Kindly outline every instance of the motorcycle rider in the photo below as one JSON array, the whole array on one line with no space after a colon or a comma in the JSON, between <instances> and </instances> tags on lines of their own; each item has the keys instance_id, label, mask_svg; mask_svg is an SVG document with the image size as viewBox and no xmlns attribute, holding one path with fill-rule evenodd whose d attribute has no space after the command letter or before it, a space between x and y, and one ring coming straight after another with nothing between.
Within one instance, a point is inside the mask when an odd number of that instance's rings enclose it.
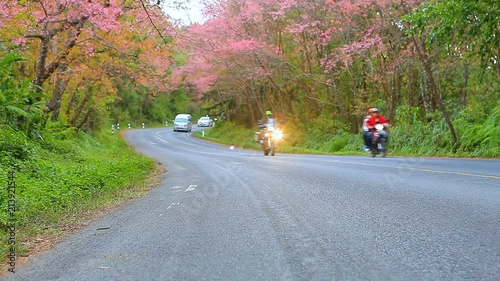
<instances>
[{"instance_id":1,"label":"motorcycle rider","mask_svg":"<svg viewBox=\"0 0 500 281\"><path fill-rule=\"evenodd\" d=\"M379 123L385 125L383 126L388 126L388 122L386 118L383 116L379 114L379 110L376 108L370 108L368 111L370 115L364 120L363 124L364 138L365 146L369 148L372 144L372 139L373 133L375 130L375 125Z\"/></svg>"},{"instance_id":2,"label":"motorcycle rider","mask_svg":"<svg viewBox=\"0 0 500 281\"><path fill-rule=\"evenodd\" d=\"M272 127L276 127L276 121L273 117L272 111L270 110L266 110L265 119L264 121L260 120L259 123L259 128L264 129L262 128Z\"/></svg>"},{"instance_id":3,"label":"motorcycle rider","mask_svg":"<svg viewBox=\"0 0 500 281\"><path fill-rule=\"evenodd\" d=\"M263 138L262 137L264 133L264 132L267 128L272 127L276 128L276 121L273 117L272 111L270 110L266 110L264 120L259 120L258 123L258 127L261 129L262 133L261 137L260 137L259 141L262 145L263 142Z\"/></svg>"}]
</instances>

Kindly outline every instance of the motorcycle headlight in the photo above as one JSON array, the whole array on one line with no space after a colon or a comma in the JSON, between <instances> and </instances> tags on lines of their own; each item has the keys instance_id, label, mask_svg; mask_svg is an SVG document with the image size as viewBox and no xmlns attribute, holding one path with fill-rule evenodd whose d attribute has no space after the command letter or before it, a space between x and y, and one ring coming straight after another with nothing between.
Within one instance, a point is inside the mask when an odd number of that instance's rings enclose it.
<instances>
[{"instance_id":1,"label":"motorcycle headlight","mask_svg":"<svg viewBox=\"0 0 500 281\"><path fill-rule=\"evenodd\" d=\"M266 136L264 137L269 137L271 135L268 133L263 134Z\"/></svg>"},{"instance_id":2,"label":"motorcycle headlight","mask_svg":"<svg viewBox=\"0 0 500 281\"><path fill-rule=\"evenodd\" d=\"M274 139L278 140L282 139L283 135L282 131L280 130L276 130L275 132L274 130L273 137Z\"/></svg>"},{"instance_id":3,"label":"motorcycle headlight","mask_svg":"<svg viewBox=\"0 0 500 281\"><path fill-rule=\"evenodd\" d=\"M382 131L384 129L384 125L382 124L377 124L376 123L375 128L377 131Z\"/></svg>"},{"instance_id":4,"label":"motorcycle headlight","mask_svg":"<svg viewBox=\"0 0 500 281\"><path fill-rule=\"evenodd\" d=\"M276 129L272 126L269 126L267 129L272 132L273 131Z\"/></svg>"}]
</instances>

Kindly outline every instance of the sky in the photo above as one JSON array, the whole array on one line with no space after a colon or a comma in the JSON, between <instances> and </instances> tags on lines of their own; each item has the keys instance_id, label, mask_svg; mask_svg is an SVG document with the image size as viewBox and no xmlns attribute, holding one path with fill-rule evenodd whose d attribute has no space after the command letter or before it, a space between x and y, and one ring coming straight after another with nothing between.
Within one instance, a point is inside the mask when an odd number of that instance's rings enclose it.
<instances>
[{"instance_id":1,"label":"sky","mask_svg":"<svg viewBox=\"0 0 500 281\"><path fill-rule=\"evenodd\" d=\"M175 19L181 20L183 25L188 25L192 23L202 23L204 20L201 10L203 10L199 0L189 0L189 4L184 4L189 10L183 10L171 7L164 7L164 11L170 16Z\"/></svg>"}]
</instances>

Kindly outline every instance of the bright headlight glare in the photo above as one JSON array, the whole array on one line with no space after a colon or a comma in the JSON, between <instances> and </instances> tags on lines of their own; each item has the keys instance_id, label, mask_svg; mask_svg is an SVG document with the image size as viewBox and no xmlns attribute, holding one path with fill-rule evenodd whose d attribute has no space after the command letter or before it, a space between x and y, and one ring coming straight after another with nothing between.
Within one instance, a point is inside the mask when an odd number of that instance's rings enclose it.
<instances>
[{"instance_id":1,"label":"bright headlight glare","mask_svg":"<svg viewBox=\"0 0 500 281\"><path fill-rule=\"evenodd\" d=\"M269 132L270 131L274 131L275 128L273 126L269 126L271 127L268 127Z\"/></svg>"},{"instance_id":2,"label":"bright headlight glare","mask_svg":"<svg viewBox=\"0 0 500 281\"><path fill-rule=\"evenodd\" d=\"M282 131L278 130L276 130L275 132L274 130L273 137L278 140L282 139L283 135Z\"/></svg>"},{"instance_id":3,"label":"bright headlight glare","mask_svg":"<svg viewBox=\"0 0 500 281\"><path fill-rule=\"evenodd\" d=\"M270 134L269 133L265 133L265 137L269 137Z\"/></svg>"}]
</instances>

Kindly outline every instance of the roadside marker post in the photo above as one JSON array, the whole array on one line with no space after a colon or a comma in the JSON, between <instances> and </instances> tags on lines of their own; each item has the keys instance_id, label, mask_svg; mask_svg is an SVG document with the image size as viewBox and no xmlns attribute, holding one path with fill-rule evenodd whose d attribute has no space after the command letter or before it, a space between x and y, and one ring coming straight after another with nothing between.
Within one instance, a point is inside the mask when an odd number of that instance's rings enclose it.
<instances>
[{"instance_id":1,"label":"roadside marker post","mask_svg":"<svg viewBox=\"0 0 500 281\"><path fill-rule=\"evenodd\" d=\"M165 124L166 127L168 127L168 121L166 121Z\"/></svg>"},{"instance_id":2,"label":"roadside marker post","mask_svg":"<svg viewBox=\"0 0 500 281\"><path fill-rule=\"evenodd\" d=\"M202 134L203 139L205 136L205 131L203 129Z\"/></svg>"},{"instance_id":3,"label":"roadside marker post","mask_svg":"<svg viewBox=\"0 0 500 281\"><path fill-rule=\"evenodd\" d=\"M143 122L142 124L142 128L144 129L145 128L145 124Z\"/></svg>"},{"instance_id":4,"label":"roadside marker post","mask_svg":"<svg viewBox=\"0 0 500 281\"><path fill-rule=\"evenodd\" d=\"M115 130L115 126L113 123L111 126L111 132L113 135Z\"/></svg>"}]
</instances>

